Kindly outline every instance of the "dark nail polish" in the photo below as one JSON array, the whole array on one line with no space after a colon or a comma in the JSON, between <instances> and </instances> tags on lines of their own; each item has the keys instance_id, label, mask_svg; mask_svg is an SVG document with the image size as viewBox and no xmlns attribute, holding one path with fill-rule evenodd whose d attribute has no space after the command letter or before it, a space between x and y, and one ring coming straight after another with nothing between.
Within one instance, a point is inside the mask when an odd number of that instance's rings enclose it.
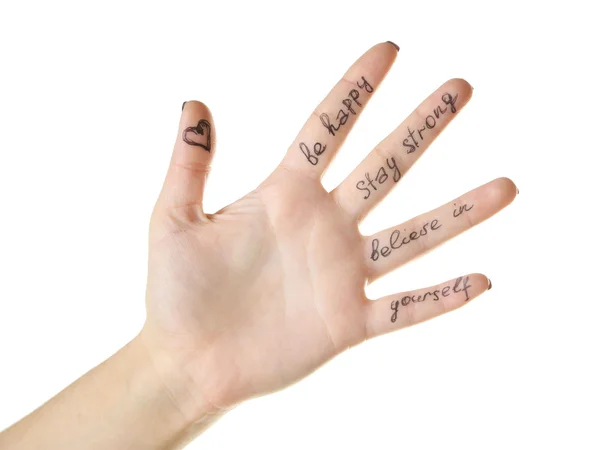
<instances>
[{"instance_id":1,"label":"dark nail polish","mask_svg":"<svg viewBox=\"0 0 600 450\"><path fill-rule=\"evenodd\" d=\"M182 105L182 112L184 108L184 107L187 102L188 101L184 101Z\"/></svg>"},{"instance_id":2,"label":"dark nail polish","mask_svg":"<svg viewBox=\"0 0 600 450\"><path fill-rule=\"evenodd\" d=\"M492 284L491 279L488 278L488 290L490 290L492 288Z\"/></svg>"},{"instance_id":3,"label":"dark nail polish","mask_svg":"<svg viewBox=\"0 0 600 450\"><path fill-rule=\"evenodd\" d=\"M391 41L388 41L386 42L392 45L396 48L397 51L401 50L400 49L398 45Z\"/></svg>"}]
</instances>

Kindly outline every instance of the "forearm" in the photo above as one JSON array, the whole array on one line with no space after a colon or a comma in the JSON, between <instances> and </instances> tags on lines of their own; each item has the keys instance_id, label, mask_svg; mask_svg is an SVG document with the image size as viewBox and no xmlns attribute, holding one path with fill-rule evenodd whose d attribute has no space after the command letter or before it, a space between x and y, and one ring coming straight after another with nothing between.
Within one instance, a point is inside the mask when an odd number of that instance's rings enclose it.
<instances>
[{"instance_id":1,"label":"forearm","mask_svg":"<svg viewBox=\"0 0 600 450\"><path fill-rule=\"evenodd\" d=\"M150 353L139 335L107 360L93 369L28 416L0 434L0 449L22 450L27 449L77 450L163 449L179 448L214 422L220 415L211 410L209 404L194 409L193 416L175 400L182 392L174 393L172 380L164 379L172 376L165 367L157 367L157 362Z\"/></svg>"}]
</instances>

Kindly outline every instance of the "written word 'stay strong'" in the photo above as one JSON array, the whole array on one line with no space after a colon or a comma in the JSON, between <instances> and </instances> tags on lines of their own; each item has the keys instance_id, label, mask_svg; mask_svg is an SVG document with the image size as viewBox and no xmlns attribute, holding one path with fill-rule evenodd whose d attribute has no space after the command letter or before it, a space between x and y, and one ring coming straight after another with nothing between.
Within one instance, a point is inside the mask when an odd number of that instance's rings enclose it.
<instances>
[{"instance_id":1,"label":"written word 'stay strong'","mask_svg":"<svg viewBox=\"0 0 600 450\"><path fill-rule=\"evenodd\" d=\"M423 126L419 127L415 130L411 130L410 126L407 126L408 135L403 141L403 145L407 150L405 151L409 154L414 152L424 140L424 134L426 135L428 131L434 129L438 124L439 119L444 115L449 112L453 114L457 112L456 106L455 105L458 98L458 93L454 97L449 93L444 93L441 98L442 104L435 107L430 114L426 116Z\"/></svg>"},{"instance_id":2,"label":"written word 'stay strong'","mask_svg":"<svg viewBox=\"0 0 600 450\"><path fill-rule=\"evenodd\" d=\"M385 164L378 168L377 172L373 176L368 172L365 173L364 178L356 183L356 187L358 190L366 192L363 197L366 201L371 195L371 191L377 191L379 186L383 185L388 179L390 173L395 184L401 179L401 173L394 157L391 157L386 159Z\"/></svg>"},{"instance_id":3,"label":"written word 'stay strong'","mask_svg":"<svg viewBox=\"0 0 600 450\"><path fill-rule=\"evenodd\" d=\"M456 103L458 98L458 94L453 95L449 93L444 93L441 97L441 103L431 110L431 114L425 115L423 126L418 126L415 130L407 126L407 137L403 139L402 144L408 154L415 152L423 143L427 136L426 134L438 126L440 118L447 114L453 114L457 112ZM356 189L362 192L364 201L369 199L373 191L377 191L389 178L387 168L393 175L392 180L395 184L400 180L401 174L393 156L386 159L387 169L383 163L374 174L366 173L363 178L356 183Z\"/></svg>"}]
</instances>

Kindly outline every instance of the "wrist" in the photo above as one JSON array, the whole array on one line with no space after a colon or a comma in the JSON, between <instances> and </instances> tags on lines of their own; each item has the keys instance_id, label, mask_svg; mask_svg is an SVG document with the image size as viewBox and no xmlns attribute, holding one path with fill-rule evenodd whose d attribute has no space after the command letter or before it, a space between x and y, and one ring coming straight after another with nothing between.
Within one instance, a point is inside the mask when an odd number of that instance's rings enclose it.
<instances>
[{"instance_id":1,"label":"wrist","mask_svg":"<svg viewBox=\"0 0 600 450\"><path fill-rule=\"evenodd\" d=\"M134 339L130 344L136 347L139 354L143 355L144 363L153 374L156 385L162 396L169 401L174 417L177 417L177 427L181 433L193 435L209 426L229 410L222 408L212 402L208 395L198 384L198 380L194 378L184 369L185 364L178 361L174 355L156 345L150 333L144 328Z\"/></svg>"}]
</instances>

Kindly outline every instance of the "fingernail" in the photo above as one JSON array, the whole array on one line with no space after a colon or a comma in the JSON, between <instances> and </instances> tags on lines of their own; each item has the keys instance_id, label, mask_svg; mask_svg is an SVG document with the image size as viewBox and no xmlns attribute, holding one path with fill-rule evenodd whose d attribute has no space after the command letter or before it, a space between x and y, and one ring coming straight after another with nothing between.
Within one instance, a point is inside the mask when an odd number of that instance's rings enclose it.
<instances>
[{"instance_id":1,"label":"fingernail","mask_svg":"<svg viewBox=\"0 0 600 450\"><path fill-rule=\"evenodd\" d=\"M388 41L386 42L392 45L396 48L397 51L401 50L400 49L398 45L391 41Z\"/></svg>"},{"instance_id":2,"label":"fingernail","mask_svg":"<svg viewBox=\"0 0 600 450\"><path fill-rule=\"evenodd\" d=\"M490 290L492 288L492 284L491 279L488 278L488 290Z\"/></svg>"},{"instance_id":3,"label":"fingernail","mask_svg":"<svg viewBox=\"0 0 600 450\"><path fill-rule=\"evenodd\" d=\"M182 105L182 112L184 108L184 107L187 102L188 101L184 101Z\"/></svg>"}]
</instances>

